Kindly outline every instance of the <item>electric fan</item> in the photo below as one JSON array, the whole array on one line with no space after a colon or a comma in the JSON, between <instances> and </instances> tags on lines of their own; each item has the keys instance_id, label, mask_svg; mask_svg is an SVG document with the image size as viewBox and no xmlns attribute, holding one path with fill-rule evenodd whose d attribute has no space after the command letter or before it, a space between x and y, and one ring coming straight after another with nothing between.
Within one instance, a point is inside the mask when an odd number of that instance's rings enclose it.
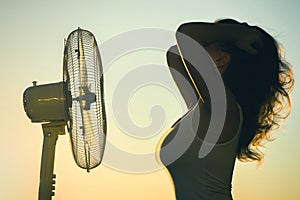
<instances>
[{"instance_id":1,"label":"electric fan","mask_svg":"<svg viewBox=\"0 0 300 200\"><path fill-rule=\"evenodd\" d=\"M95 38L91 32L79 28L70 33L65 43L63 62L63 82L41 85L36 85L35 81L33 86L26 89L23 96L24 108L27 115L31 120L31 122L42 122L43 133L44 135L40 173L39 200L51 199L54 194L55 175L53 173L56 141L59 135L65 134L65 125L69 133L74 159L78 166L85 169L89 172L89 170L99 165L102 161L105 144L107 130L104 100L103 73L99 50Z\"/></svg>"}]
</instances>

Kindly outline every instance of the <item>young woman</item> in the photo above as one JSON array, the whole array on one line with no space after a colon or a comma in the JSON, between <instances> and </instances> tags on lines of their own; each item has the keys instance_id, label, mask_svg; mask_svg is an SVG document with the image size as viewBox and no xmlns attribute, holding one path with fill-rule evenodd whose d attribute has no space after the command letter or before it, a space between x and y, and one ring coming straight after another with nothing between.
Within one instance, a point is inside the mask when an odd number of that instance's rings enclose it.
<instances>
[{"instance_id":1,"label":"young woman","mask_svg":"<svg viewBox=\"0 0 300 200\"><path fill-rule=\"evenodd\" d=\"M167 151L160 151L161 162L168 168L173 180L177 199L190 200L194 199L201 200L223 200L232 199L231 190L232 175L236 158L242 161L261 161L263 155L258 148L263 140L269 138L270 131L279 125L280 120L288 116L290 109L290 100L288 92L292 88L294 81L290 65L285 61L280 53L280 48L275 39L262 29L256 26L250 26L246 23L241 23L231 19L226 19L211 23L205 23L199 22L182 24L177 31L177 45L170 48L167 54L168 66L180 73L194 88L193 92L187 89L186 85L173 69L171 73L189 109L188 113L176 122L167 136L162 143L161 150L168 146ZM225 99L226 111L224 125L215 145L207 139L206 134L212 115L211 99L208 85L204 82L205 77L197 70L197 66L193 66L186 58L191 49L184 48L183 41L179 34L184 34L196 41L206 50L220 72L225 88ZM196 133L190 144L178 158L170 163L170 152L176 152L180 146L180 142L175 145L169 145L177 135L189 135L192 131ZM199 158L199 150L204 143L208 144L212 143L212 148L206 156ZM200 118L192 123L192 129L181 125L192 118L189 116L199 112ZM196 102L195 97L202 97Z\"/></svg>"}]
</instances>

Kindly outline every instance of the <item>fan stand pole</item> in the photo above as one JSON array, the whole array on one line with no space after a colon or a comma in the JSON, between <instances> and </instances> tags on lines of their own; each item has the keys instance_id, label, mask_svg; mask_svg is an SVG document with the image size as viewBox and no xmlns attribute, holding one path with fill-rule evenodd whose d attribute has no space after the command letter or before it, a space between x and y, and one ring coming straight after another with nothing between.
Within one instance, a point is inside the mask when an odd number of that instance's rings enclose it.
<instances>
[{"instance_id":1,"label":"fan stand pole","mask_svg":"<svg viewBox=\"0 0 300 200\"><path fill-rule=\"evenodd\" d=\"M40 172L40 176L39 195L38 199L41 200L51 200L54 195L55 183L55 176L53 173L54 166L55 152L56 142L58 138L58 134L59 135L65 134L65 122L63 121L60 121L56 122L51 122L46 124L42 124L44 138L43 143L42 154Z\"/></svg>"}]
</instances>

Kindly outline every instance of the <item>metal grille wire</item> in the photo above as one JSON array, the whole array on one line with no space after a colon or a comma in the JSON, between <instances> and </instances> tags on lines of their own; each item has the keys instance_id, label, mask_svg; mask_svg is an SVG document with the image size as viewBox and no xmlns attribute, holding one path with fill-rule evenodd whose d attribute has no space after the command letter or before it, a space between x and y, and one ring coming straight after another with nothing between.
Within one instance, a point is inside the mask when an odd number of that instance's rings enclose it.
<instances>
[{"instance_id":1,"label":"metal grille wire","mask_svg":"<svg viewBox=\"0 0 300 200\"><path fill-rule=\"evenodd\" d=\"M73 31L68 37L65 45L63 65L63 80L68 84L69 110L70 119L67 124L70 135L72 150L75 161L79 167L89 170L99 165L102 161L104 150L107 130L105 109L104 100L103 71L100 55L96 40L91 32L79 28Z\"/></svg>"}]
</instances>

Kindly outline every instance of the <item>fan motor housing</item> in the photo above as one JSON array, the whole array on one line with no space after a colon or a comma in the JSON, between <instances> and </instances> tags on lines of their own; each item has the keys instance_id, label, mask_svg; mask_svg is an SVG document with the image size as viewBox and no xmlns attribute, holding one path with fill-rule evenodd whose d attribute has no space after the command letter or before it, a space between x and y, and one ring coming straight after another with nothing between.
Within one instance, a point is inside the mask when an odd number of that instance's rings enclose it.
<instances>
[{"instance_id":1,"label":"fan motor housing","mask_svg":"<svg viewBox=\"0 0 300 200\"><path fill-rule=\"evenodd\" d=\"M35 85L26 89L24 92L23 97L24 108L27 115L31 120L33 122L37 122L64 121L68 121L68 111L67 90L67 86L65 82L59 82L55 83L40 85Z\"/></svg>"}]
</instances>

